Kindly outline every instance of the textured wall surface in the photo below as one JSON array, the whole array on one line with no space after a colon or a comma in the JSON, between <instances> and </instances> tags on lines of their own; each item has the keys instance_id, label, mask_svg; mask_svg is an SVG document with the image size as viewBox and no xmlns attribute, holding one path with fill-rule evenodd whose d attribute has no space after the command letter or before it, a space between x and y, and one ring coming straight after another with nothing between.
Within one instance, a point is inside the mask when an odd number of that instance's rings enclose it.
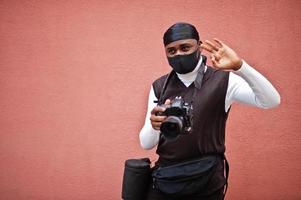
<instances>
[{"instance_id":1,"label":"textured wall surface","mask_svg":"<svg viewBox=\"0 0 301 200\"><path fill-rule=\"evenodd\" d=\"M138 133L144 122L148 92L152 81L170 70L164 54L161 36L170 25L178 21L184 21L194 23L199 31L202 39L219 38L236 50L238 54L272 81L281 94L282 102L280 107L268 111L241 105L233 105L227 127L227 154L231 165L230 182L227 199L236 200L279 199L294 200L301 199L301 161L300 108L301 104L300 81L300 53L301 1L296 0L262 1L233 0L213 1L127 1L75 0L71 1L29 0L0 0L0 184L0 200L115 200L120 199L123 162L128 158L149 156L156 160L155 150L147 151L141 149L138 140Z\"/></svg>"}]
</instances>

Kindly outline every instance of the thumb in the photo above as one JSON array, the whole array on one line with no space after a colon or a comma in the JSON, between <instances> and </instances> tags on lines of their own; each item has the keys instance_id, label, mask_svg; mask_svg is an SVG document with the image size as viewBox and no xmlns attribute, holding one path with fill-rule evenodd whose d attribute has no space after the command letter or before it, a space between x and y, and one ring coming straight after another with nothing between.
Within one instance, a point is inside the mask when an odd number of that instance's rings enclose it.
<instances>
[{"instance_id":1,"label":"thumb","mask_svg":"<svg viewBox=\"0 0 301 200\"><path fill-rule=\"evenodd\" d=\"M165 103L163 104L167 105L171 104L171 100L170 99L166 99Z\"/></svg>"}]
</instances>

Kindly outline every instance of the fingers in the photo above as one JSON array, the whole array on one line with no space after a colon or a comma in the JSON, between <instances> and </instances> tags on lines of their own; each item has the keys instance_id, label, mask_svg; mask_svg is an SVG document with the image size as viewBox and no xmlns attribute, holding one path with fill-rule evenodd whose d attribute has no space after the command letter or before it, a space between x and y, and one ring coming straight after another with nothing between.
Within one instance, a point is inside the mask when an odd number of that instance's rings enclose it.
<instances>
[{"instance_id":1,"label":"fingers","mask_svg":"<svg viewBox=\"0 0 301 200\"><path fill-rule=\"evenodd\" d=\"M222 47L225 45L222 41L217 38L213 38L214 41Z\"/></svg>"},{"instance_id":2,"label":"fingers","mask_svg":"<svg viewBox=\"0 0 301 200\"><path fill-rule=\"evenodd\" d=\"M215 44L212 42L208 40L206 40L202 45L201 43L201 47L211 53L214 53L219 51L221 47L222 48L226 46L222 41L217 38L215 38L213 39L216 44Z\"/></svg>"},{"instance_id":3,"label":"fingers","mask_svg":"<svg viewBox=\"0 0 301 200\"><path fill-rule=\"evenodd\" d=\"M213 39L214 42L208 41L210 40L205 40L204 44L201 45L201 47L211 53L210 58L211 56L212 63L214 68L216 69L220 69L220 65L219 61L222 59L224 52L224 48L225 44L220 40L216 38Z\"/></svg>"},{"instance_id":4,"label":"fingers","mask_svg":"<svg viewBox=\"0 0 301 200\"><path fill-rule=\"evenodd\" d=\"M163 112L164 112L165 108L158 106L154 108L151 112L151 116L150 118L151 122L161 122L165 120L166 118L166 116L162 115L158 115L158 113Z\"/></svg>"},{"instance_id":5,"label":"fingers","mask_svg":"<svg viewBox=\"0 0 301 200\"><path fill-rule=\"evenodd\" d=\"M155 130L160 130L160 129L162 122L151 122L152 126Z\"/></svg>"},{"instance_id":6,"label":"fingers","mask_svg":"<svg viewBox=\"0 0 301 200\"><path fill-rule=\"evenodd\" d=\"M211 53L217 52L219 49L219 47L213 43L208 40L206 40L202 45L201 43L201 47Z\"/></svg>"},{"instance_id":7,"label":"fingers","mask_svg":"<svg viewBox=\"0 0 301 200\"><path fill-rule=\"evenodd\" d=\"M164 108L160 107L156 107L152 110L151 114L152 113L150 118L152 127L156 130L160 130L161 125L162 123L166 118L166 116L165 116L156 115L156 113L165 111L164 110Z\"/></svg>"},{"instance_id":8,"label":"fingers","mask_svg":"<svg viewBox=\"0 0 301 200\"><path fill-rule=\"evenodd\" d=\"M218 47L214 44L208 40L206 40L205 43L206 44L211 47L214 51L218 51L219 47Z\"/></svg>"},{"instance_id":9,"label":"fingers","mask_svg":"<svg viewBox=\"0 0 301 200\"><path fill-rule=\"evenodd\" d=\"M208 45L204 43L202 45L201 43L201 48L211 53L215 53L214 52L213 48Z\"/></svg>"},{"instance_id":10,"label":"fingers","mask_svg":"<svg viewBox=\"0 0 301 200\"><path fill-rule=\"evenodd\" d=\"M166 118L166 116L161 116L151 115L150 120L153 122L161 122L165 120Z\"/></svg>"},{"instance_id":11,"label":"fingers","mask_svg":"<svg viewBox=\"0 0 301 200\"><path fill-rule=\"evenodd\" d=\"M161 115L157 113L161 113L164 112L166 108L161 106L156 106L151 112L151 116L150 118L152 126L155 130L160 130L161 125L163 121L167 118L167 116ZM171 104L171 100L170 99L166 99L165 104L163 105L167 105Z\"/></svg>"},{"instance_id":12,"label":"fingers","mask_svg":"<svg viewBox=\"0 0 301 200\"><path fill-rule=\"evenodd\" d=\"M157 106L153 108L151 112L152 115L154 115L159 112L164 112L165 108L160 106Z\"/></svg>"}]
</instances>

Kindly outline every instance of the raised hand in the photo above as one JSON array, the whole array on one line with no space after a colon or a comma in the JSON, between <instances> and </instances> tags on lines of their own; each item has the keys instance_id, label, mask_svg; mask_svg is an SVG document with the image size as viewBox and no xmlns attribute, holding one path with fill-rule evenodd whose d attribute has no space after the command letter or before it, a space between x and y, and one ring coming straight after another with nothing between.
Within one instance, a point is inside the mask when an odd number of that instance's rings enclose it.
<instances>
[{"instance_id":1,"label":"raised hand","mask_svg":"<svg viewBox=\"0 0 301 200\"><path fill-rule=\"evenodd\" d=\"M215 68L221 70L229 71L236 70L240 69L242 62L241 58L237 55L235 51L218 39L214 37L214 43L208 40L206 40L202 45L201 43L201 48L211 53L210 57L212 61L214 69Z\"/></svg>"}]
</instances>

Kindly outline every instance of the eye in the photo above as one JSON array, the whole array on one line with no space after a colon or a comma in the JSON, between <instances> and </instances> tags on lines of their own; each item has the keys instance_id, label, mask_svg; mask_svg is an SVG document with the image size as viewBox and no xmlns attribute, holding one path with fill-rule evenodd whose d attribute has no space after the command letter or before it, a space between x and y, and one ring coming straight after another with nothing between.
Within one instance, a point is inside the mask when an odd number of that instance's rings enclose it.
<instances>
[{"instance_id":1,"label":"eye","mask_svg":"<svg viewBox=\"0 0 301 200\"><path fill-rule=\"evenodd\" d=\"M176 53L175 49L171 48L172 49L168 49L167 53L168 51L168 54L172 55Z\"/></svg>"},{"instance_id":2,"label":"eye","mask_svg":"<svg viewBox=\"0 0 301 200\"><path fill-rule=\"evenodd\" d=\"M181 47L181 50L185 52L190 50L191 47L187 45L185 45Z\"/></svg>"}]
</instances>

